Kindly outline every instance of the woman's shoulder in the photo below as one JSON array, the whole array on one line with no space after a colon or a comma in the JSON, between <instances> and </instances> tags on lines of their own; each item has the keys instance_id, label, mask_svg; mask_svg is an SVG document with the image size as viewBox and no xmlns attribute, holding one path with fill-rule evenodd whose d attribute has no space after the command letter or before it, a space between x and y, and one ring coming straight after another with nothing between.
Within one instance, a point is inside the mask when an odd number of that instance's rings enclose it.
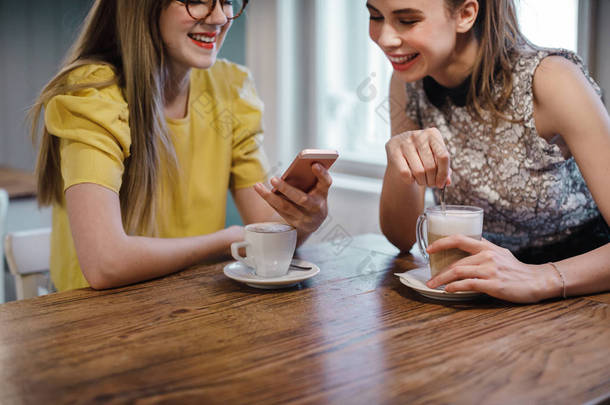
<instances>
[{"instance_id":1,"label":"woman's shoulder","mask_svg":"<svg viewBox=\"0 0 610 405\"><path fill-rule=\"evenodd\" d=\"M563 66L567 68L576 67L588 76L587 69L581 57L575 52L567 49L559 48L532 47L520 48L514 51L513 56L515 60L515 65L516 70L529 70L531 74L534 74L540 66L550 65L559 66Z\"/></svg>"},{"instance_id":2,"label":"woman's shoulder","mask_svg":"<svg viewBox=\"0 0 610 405\"><path fill-rule=\"evenodd\" d=\"M523 56L530 62L533 79L532 85L536 92L536 82L540 82L544 80L552 84L550 87L556 87L557 82L565 84L564 80L573 80L580 81L584 77L586 82L588 82L598 96L601 96L601 91L599 85L594 81L581 57L575 52L567 49L557 48L538 48Z\"/></svg>"},{"instance_id":3,"label":"woman's shoulder","mask_svg":"<svg viewBox=\"0 0 610 405\"><path fill-rule=\"evenodd\" d=\"M251 79L251 73L247 67L224 59L218 59L213 66L207 69L194 69L193 72L194 76L197 81L206 81L204 80L221 81L231 84L241 84L245 81Z\"/></svg>"},{"instance_id":4,"label":"woman's shoulder","mask_svg":"<svg viewBox=\"0 0 610 405\"><path fill-rule=\"evenodd\" d=\"M126 101L123 92L119 86L117 74L112 66L105 64L86 64L77 67L67 72L64 79L65 87L65 92L61 95L79 98L96 99L111 101L117 103L126 108Z\"/></svg>"},{"instance_id":5,"label":"woman's shoulder","mask_svg":"<svg viewBox=\"0 0 610 405\"><path fill-rule=\"evenodd\" d=\"M66 83L69 85L79 85L90 84L94 85L106 82L111 82L116 80L117 76L114 70L110 65L104 64L85 64L75 68L68 73L66 77Z\"/></svg>"},{"instance_id":6,"label":"woman's shoulder","mask_svg":"<svg viewBox=\"0 0 610 405\"><path fill-rule=\"evenodd\" d=\"M540 104L549 105L556 105L563 100L569 105L573 103L582 94L583 90L588 88L593 90L592 95L600 96L601 92L599 87L590 76L582 64L577 63L573 60L565 57L561 54L549 54L543 59L539 63L534 75L532 87L535 100Z\"/></svg>"},{"instance_id":7,"label":"woman's shoulder","mask_svg":"<svg viewBox=\"0 0 610 405\"><path fill-rule=\"evenodd\" d=\"M191 83L194 88L200 89L211 95L218 101L231 104L235 107L244 107L244 111L259 110L263 110L263 104L258 95L251 73L248 68L243 66L220 58L211 68L203 70L197 69L192 73Z\"/></svg>"},{"instance_id":8,"label":"woman's shoulder","mask_svg":"<svg viewBox=\"0 0 610 405\"><path fill-rule=\"evenodd\" d=\"M88 126L101 124L105 128L124 137L128 138L128 121L129 113L128 106L122 91L117 84L116 75L112 67L101 64L87 64L76 67L65 74L63 81L63 87L45 103L45 122L50 132L57 136L65 135L67 128Z\"/></svg>"},{"instance_id":9,"label":"woman's shoulder","mask_svg":"<svg viewBox=\"0 0 610 405\"><path fill-rule=\"evenodd\" d=\"M211 74L222 74L223 76L232 78L236 80L243 80L249 76L252 76L248 68L244 66L234 62L221 58L216 61L216 62L209 70Z\"/></svg>"},{"instance_id":10,"label":"woman's shoulder","mask_svg":"<svg viewBox=\"0 0 610 405\"><path fill-rule=\"evenodd\" d=\"M252 82L253 82L252 75L249 69L242 65L223 59L218 59L213 66L207 69L195 69L193 72L193 82L196 87L206 87L213 86L219 91L226 91L228 97L235 96L235 94L231 94L234 89L239 89Z\"/></svg>"}]
</instances>

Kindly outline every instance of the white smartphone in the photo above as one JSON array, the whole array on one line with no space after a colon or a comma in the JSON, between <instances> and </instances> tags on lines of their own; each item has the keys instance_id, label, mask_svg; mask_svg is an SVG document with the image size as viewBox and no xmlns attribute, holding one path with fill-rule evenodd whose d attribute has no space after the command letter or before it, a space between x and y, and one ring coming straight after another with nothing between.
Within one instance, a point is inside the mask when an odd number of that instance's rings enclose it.
<instances>
[{"instance_id":1,"label":"white smartphone","mask_svg":"<svg viewBox=\"0 0 610 405\"><path fill-rule=\"evenodd\" d=\"M315 149L304 149L297 155L291 164L281 177L282 180L306 193L312 190L315 186L318 180L312 169L312 164L319 163L328 170L339 156L337 150ZM273 192L280 193L275 187Z\"/></svg>"}]
</instances>

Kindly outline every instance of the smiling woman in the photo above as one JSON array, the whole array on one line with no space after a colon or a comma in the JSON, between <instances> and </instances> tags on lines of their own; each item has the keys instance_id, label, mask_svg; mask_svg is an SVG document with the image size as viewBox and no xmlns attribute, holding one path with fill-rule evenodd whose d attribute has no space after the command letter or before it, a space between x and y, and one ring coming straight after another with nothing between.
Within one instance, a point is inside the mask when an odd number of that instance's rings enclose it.
<instances>
[{"instance_id":1,"label":"smiling woman","mask_svg":"<svg viewBox=\"0 0 610 405\"><path fill-rule=\"evenodd\" d=\"M381 229L391 242L404 251L410 250L415 238L415 223L423 209L425 188L433 189L438 204L441 192L448 204L478 206L486 211L482 241L455 234L431 243L427 250L430 255L457 248L471 254L449 265L427 283L432 289L447 283L446 291L479 291L510 301L533 302L552 297L582 294L610 289L610 193L606 187L610 164L610 118L601 101L600 90L577 55L565 49L542 48L530 43L519 28L515 0L368 0L370 37L384 53L394 68L390 89L392 104L392 138L386 143L387 163L381 199Z\"/></svg>"},{"instance_id":2,"label":"smiling woman","mask_svg":"<svg viewBox=\"0 0 610 405\"><path fill-rule=\"evenodd\" d=\"M291 196L283 200L261 184L267 177L266 159L262 150L262 105L248 71L244 67L216 58L234 19L241 15L248 1L209 1L141 0L138 8L119 0L96 0L64 67L46 86L31 112L33 137L38 138L38 121L44 108L44 124L37 167L40 203L53 205L50 269L53 281L59 290L82 287L109 288L165 275L204 260L218 259L228 254L231 243L243 238L242 227L224 228L227 188L231 191L244 223L276 221L286 222L296 227L300 244L322 223L326 215L326 196L331 180L325 169L317 170L318 186L307 195L281 182L274 182Z\"/></svg>"}]
</instances>

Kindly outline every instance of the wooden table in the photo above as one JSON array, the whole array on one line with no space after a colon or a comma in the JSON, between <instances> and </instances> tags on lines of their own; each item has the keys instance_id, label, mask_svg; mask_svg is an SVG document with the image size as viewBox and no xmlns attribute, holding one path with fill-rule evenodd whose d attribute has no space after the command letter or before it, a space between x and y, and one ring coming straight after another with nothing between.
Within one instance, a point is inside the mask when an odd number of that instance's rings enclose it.
<instances>
[{"instance_id":1,"label":"wooden table","mask_svg":"<svg viewBox=\"0 0 610 405\"><path fill-rule=\"evenodd\" d=\"M417 264L411 256L396 257L396 250L379 235L366 235L353 238L348 246L336 242L302 247L298 255L321 266L320 274L292 289L277 291L257 290L226 278L222 272L223 264L204 265L161 279L109 291L78 290L0 306L0 404L83 403L298 403L374 404L483 403L580 403L607 398L610 388L610 293L534 305L514 305L492 299L460 304L429 301L400 283L394 273L411 269Z\"/></svg>"},{"instance_id":2,"label":"wooden table","mask_svg":"<svg viewBox=\"0 0 610 405\"><path fill-rule=\"evenodd\" d=\"M31 197L35 196L37 192L36 179L34 174L26 171L11 168L4 166L0 166L0 187L6 190L11 199L16 198Z\"/></svg>"}]
</instances>

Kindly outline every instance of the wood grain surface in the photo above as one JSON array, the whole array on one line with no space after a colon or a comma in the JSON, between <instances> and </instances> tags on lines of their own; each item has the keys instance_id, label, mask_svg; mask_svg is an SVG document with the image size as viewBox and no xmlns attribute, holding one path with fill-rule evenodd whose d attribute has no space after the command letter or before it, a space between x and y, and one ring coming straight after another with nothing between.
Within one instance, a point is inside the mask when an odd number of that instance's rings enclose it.
<instances>
[{"instance_id":1,"label":"wood grain surface","mask_svg":"<svg viewBox=\"0 0 610 405\"><path fill-rule=\"evenodd\" d=\"M300 248L299 257L317 263L321 274L291 289L271 291L254 289L224 277L223 263L203 265L157 280L108 291L80 290L0 305L0 404L82 403L188 403L235 404L244 403L425 404L436 403L469 404L581 403L606 397L610 390L610 294L551 301L535 305L514 305L489 298L457 304L428 300L405 286L392 274L414 268L418 264L412 256L396 256L396 250L379 235L355 236L348 245L334 242Z\"/></svg>"},{"instance_id":2,"label":"wood grain surface","mask_svg":"<svg viewBox=\"0 0 610 405\"><path fill-rule=\"evenodd\" d=\"M32 197L36 195L37 191L35 175L29 172L6 167L4 166L0 166L0 188L5 189L9 195L10 199L15 198Z\"/></svg>"}]
</instances>

